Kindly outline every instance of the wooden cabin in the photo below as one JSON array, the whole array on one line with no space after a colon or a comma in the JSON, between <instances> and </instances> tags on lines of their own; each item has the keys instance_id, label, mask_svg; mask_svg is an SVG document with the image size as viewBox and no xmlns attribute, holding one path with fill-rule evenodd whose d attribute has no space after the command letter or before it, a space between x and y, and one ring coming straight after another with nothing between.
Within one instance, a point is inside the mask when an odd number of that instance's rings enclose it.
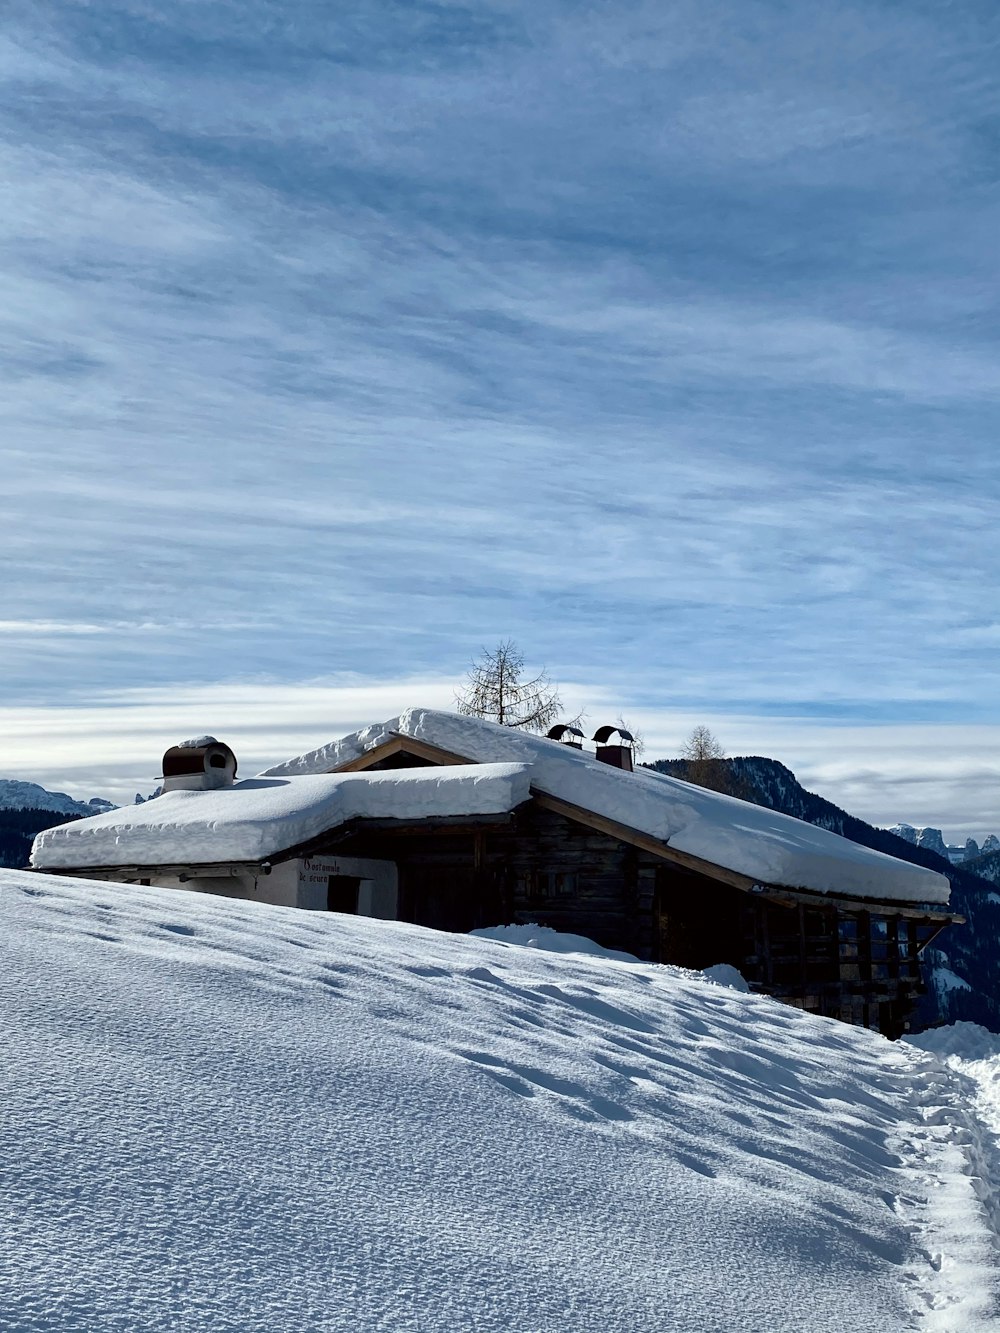
<instances>
[{"instance_id":1,"label":"wooden cabin","mask_svg":"<svg viewBox=\"0 0 1000 1333\"><path fill-rule=\"evenodd\" d=\"M603 735L594 753L584 752L576 732L566 743L426 709L411 712L227 788L214 787L191 799L189 774L181 805L167 793L151 803L45 831L36 841L32 864L40 870L190 888L317 910L360 913L458 932L507 923L535 923L585 936L645 960L699 969L726 962L739 970L751 987L799 1007L898 1036L921 990L919 953L950 921L947 880L931 871L894 860L796 820L645 770L632 772L627 738ZM260 811L255 855L226 829L254 825L254 808ZM268 814L278 798L294 817ZM112 844L116 859L99 863ZM202 737L204 753L219 742Z\"/></svg>"}]
</instances>

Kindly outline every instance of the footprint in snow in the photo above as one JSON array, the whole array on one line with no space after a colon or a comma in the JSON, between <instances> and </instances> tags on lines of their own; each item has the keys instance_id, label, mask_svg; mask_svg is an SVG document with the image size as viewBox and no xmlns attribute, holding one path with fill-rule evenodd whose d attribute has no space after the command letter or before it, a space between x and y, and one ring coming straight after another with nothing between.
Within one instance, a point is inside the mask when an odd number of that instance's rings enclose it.
<instances>
[{"instance_id":1,"label":"footprint in snow","mask_svg":"<svg viewBox=\"0 0 1000 1333\"><path fill-rule=\"evenodd\" d=\"M493 1078L503 1086L520 1096L530 1098L542 1094L548 1094L562 1110L577 1119L623 1122L636 1119L631 1111L610 1099L590 1092L578 1083L558 1077L546 1070L503 1061L487 1053L469 1050L456 1050L457 1055Z\"/></svg>"}]
</instances>

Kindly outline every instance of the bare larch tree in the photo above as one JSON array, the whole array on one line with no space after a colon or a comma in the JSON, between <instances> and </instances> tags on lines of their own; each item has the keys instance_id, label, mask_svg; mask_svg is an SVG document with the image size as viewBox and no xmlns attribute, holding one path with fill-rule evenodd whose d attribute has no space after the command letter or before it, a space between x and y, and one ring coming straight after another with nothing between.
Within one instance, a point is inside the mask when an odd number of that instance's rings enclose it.
<instances>
[{"instance_id":1,"label":"bare larch tree","mask_svg":"<svg viewBox=\"0 0 1000 1333\"><path fill-rule=\"evenodd\" d=\"M732 795L740 795L725 760L725 749L706 725L697 725L681 748L681 757L684 762L684 779L699 786Z\"/></svg>"},{"instance_id":2,"label":"bare larch tree","mask_svg":"<svg viewBox=\"0 0 1000 1333\"><path fill-rule=\"evenodd\" d=\"M617 725L629 733L632 737L632 746L634 758L639 761L646 748L646 743L644 737L639 731L637 727L622 715L618 714Z\"/></svg>"},{"instance_id":3,"label":"bare larch tree","mask_svg":"<svg viewBox=\"0 0 1000 1333\"><path fill-rule=\"evenodd\" d=\"M544 670L528 680L523 678L524 657L513 641L508 639L501 642L492 650L483 649L481 656L473 661L468 671L465 685L455 696L458 710L461 714L485 718L510 727L537 732L546 731L558 717L562 707L557 689L550 682Z\"/></svg>"},{"instance_id":4,"label":"bare larch tree","mask_svg":"<svg viewBox=\"0 0 1000 1333\"><path fill-rule=\"evenodd\" d=\"M725 758L725 750L709 728L705 725L699 724L694 728L682 747L680 757L689 762L708 760L716 760Z\"/></svg>"}]
</instances>

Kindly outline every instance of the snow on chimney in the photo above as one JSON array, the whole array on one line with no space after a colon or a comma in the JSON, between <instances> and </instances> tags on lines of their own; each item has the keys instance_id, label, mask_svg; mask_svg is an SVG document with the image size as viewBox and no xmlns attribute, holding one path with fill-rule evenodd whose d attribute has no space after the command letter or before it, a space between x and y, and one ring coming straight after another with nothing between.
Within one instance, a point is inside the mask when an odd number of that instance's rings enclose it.
<instances>
[{"instance_id":1,"label":"snow on chimney","mask_svg":"<svg viewBox=\"0 0 1000 1333\"><path fill-rule=\"evenodd\" d=\"M233 785L237 769L236 757L230 747L211 736L202 736L179 743L167 750L163 757L163 775L162 790L213 790Z\"/></svg>"}]
</instances>

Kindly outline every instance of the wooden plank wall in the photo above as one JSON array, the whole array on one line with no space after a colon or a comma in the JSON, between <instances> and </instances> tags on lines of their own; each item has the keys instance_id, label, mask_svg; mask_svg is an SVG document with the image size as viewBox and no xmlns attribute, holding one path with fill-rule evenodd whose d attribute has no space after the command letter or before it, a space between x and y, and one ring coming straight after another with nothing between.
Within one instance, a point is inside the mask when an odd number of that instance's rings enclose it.
<instances>
[{"instance_id":1,"label":"wooden plank wall","mask_svg":"<svg viewBox=\"0 0 1000 1333\"><path fill-rule=\"evenodd\" d=\"M531 922L589 936L605 947L623 949L649 959L653 956L652 912L656 872L649 868L639 875L639 854L631 846L531 804L518 812L512 825L481 830L363 834L339 846L340 854L392 858L400 867L400 915L404 919L460 930L480 925ZM455 912L451 925L445 923L439 901L432 921L426 915L435 879L441 887L439 900L454 898ZM477 906L461 909L462 900L476 900Z\"/></svg>"}]
</instances>

